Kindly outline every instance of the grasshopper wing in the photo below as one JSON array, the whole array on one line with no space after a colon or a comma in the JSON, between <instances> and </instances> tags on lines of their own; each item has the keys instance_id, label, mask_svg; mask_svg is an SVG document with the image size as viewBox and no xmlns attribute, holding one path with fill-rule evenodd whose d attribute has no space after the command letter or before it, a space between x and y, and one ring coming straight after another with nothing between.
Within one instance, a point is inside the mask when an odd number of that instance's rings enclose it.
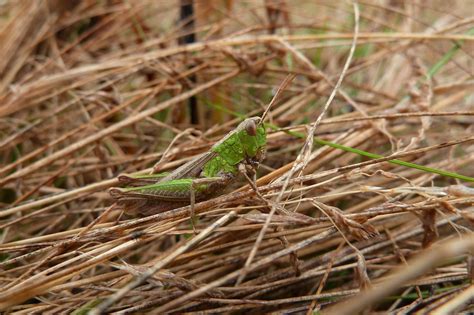
<instances>
[{"instance_id":1,"label":"grasshopper wing","mask_svg":"<svg viewBox=\"0 0 474 315\"><path fill-rule=\"evenodd\" d=\"M215 152L209 151L197 156L197 157L181 166L165 177L160 181L164 182L176 179L187 178L197 178L201 173L203 169L205 164L215 157L218 154Z\"/></svg>"}]
</instances>

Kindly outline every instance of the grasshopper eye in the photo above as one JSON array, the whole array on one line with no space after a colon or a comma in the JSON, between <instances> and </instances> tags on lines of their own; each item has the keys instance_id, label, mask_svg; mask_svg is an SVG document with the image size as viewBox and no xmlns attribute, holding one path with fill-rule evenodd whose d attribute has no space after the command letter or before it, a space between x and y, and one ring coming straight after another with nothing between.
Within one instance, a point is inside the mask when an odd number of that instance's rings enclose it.
<instances>
[{"instance_id":1,"label":"grasshopper eye","mask_svg":"<svg viewBox=\"0 0 474 315\"><path fill-rule=\"evenodd\" d=\"M252 136L256 136L257 132L257 127L254 120L250 120L246 123L245 128L245 129L248 135Z\"/></svg>"}]
</instances>

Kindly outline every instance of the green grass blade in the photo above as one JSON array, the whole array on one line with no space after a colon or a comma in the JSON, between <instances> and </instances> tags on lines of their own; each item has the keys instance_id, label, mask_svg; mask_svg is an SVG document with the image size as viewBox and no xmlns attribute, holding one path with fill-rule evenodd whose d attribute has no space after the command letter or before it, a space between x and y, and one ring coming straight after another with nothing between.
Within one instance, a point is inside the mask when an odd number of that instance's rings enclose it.
<instances>
[{"instance_id":1,"label":"green grass blade","mask_svg":"<svg viewBox=\"0 0 474 315\"><path fill-rule=\"evenodd\" d=\"M459 50L462 47L463 41L454 41L454 45L448 52L444 54L441 58L436 64L432 66L427 75L430 79L431 78L443 67L444 67ZM465 34L469 35L473 35L474 33L474 28L472 28Z\"/></svg>"},{"instance_id":2,"label":"green grass blade","mask_svg":"<svg viewBox=\"0 0 474 315\"><path fill-rule=\"evenodd\" d=\"M474 182L474 178L456 173L447 171L424 166L396 159L386 161L393 164L394 164L416 169L448 177L455 178L465 181ZM314 142L321 145L325 145L348 152L351 152L356 154L374 159L384 158L384 156L353 148L345 146L318 138L314 137ZM293 136L304 139L306 137L303 133L288 131L284 131ZM280 129L274 125L268 124L264 124L268 127L276 131Z\"/></svg>"}]
</instances>

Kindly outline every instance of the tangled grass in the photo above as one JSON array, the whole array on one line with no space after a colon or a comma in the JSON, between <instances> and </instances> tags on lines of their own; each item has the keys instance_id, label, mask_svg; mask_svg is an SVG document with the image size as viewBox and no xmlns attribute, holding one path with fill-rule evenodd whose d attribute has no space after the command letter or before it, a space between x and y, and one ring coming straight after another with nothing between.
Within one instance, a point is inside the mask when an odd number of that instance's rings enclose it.
<instances>
[{"instance_id":1,"label":"tangled grass","mask_svg":"<svg viewBox=\"0 0 474 315\"><path fill-rule=\"evenodd\" d=\"M193 19L174 1L74 1L0 1L0 262L0 309L8 313L194 313L302 314L323 313L448 313L473 311L474 281L474 217L473 56L473 23L469 1L360 1L355 3L322 1L196 1ZM170 171L205 151L236 125L242 117L261 115L280 86L280 94L268 110L267 156L258 171L258 193L242 179L216 197L196 204L196 235L190 225L189 206L141 217L132 216L116 206L106 189L119 185L116 176L122 173L146 173L156 164L161 171ZM288 75L296 77L281 87Z\"/></svg>"}]
</instances>

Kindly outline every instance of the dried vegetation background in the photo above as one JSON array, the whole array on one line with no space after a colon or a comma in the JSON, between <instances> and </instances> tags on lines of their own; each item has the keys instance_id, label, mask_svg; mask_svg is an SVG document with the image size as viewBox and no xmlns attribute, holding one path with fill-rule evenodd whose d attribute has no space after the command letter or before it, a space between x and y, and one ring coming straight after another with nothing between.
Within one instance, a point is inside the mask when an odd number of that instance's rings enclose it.
<instances>
[{"instance_id":1,"label":"dried vegetation background","mask_svg":"<svg viewBox=\"0 0 474 315\"><path fill-rule=\"evenodd\" d=\"M474 164L473 119L473 1L360 1L357 5L341 1L197 1L194 20L181 13L178 1L57 1L0 1L0 309L17 314L98 312L135 313L280 313L289 314L379 312L446 312L473 311L473 188ZM376 160L328 146L321 146L282 131L269 131L266 160L260 167L257 181L264 203L244 181L214 199L197 204L197 237L190 227L189 206L143 218L126 215L115 207L106 189L118 185L117 174L149 170L158 160L163 171L170 171L210 147L240 121L235 115L260 116L284 78L290 73L297 74L269 112L269 121L288 130L306 133L319 115L324 114L314 133L315 137L389 158ZM465 176L459 178L386 162L393 158ZM327 110L323 109L351 54L351 45L357 34L357 45L341 85Z\"/></svg>"}]
</instances>

